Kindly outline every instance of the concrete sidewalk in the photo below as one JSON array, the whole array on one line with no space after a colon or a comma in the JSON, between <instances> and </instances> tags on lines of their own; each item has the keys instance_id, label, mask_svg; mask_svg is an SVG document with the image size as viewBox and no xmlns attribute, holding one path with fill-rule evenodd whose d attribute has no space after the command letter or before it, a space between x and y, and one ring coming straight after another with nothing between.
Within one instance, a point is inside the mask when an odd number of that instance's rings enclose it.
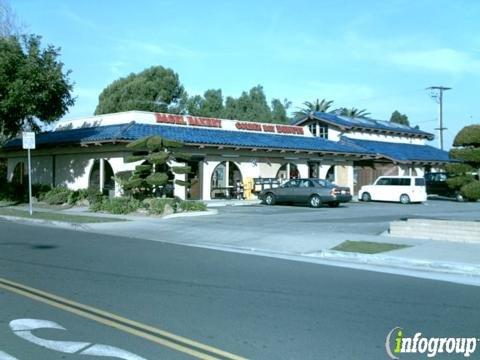
<instances>
[{"instance_id":1,"label":"concrete sidewalk","mask_svg":"<svg viewBox=\"0 0 480 360\"><path fill-rule=\"evenodd\" d=\"M167 219L158 217L140 216L119 216L133 221L87 224L75 230L156 241L174 244L245 253L318 263L395 273L403 273L408 275L433 278L471 284L480 285L480 244L393 237L386 235L373 235L333 232L328 232L294 229L290 232L283 232L275 228L262 228L260 232L255 226L244 227L239 231L234 231L218 217L214 216L207 219L197 218L186 219L182 218ZM341 252L330 250L345 240L378 242L410 245L411 247L374 255ZM98 216L80 208L72 208L59 212L80 215ZM58 211L48 209L42 211ZM213 215L216 210L210 210Z\"/></svg>"}]
</instances>

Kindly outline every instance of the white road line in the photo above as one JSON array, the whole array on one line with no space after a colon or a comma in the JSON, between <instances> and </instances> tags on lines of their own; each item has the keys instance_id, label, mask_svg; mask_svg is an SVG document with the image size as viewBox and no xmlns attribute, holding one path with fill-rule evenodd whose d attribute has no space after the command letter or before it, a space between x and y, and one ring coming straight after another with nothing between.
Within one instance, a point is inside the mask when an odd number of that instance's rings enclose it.
<instances>
[{"instance_id":1,"label":"white road line","mask_svg":"<svg viewBox=\"0 0 480 360\"><path fill-rule=\"evenodd\" d=\"M32 330L39 329L53 329L66 330L66 329L54 322L45 320L31 319L18 319L10 322L10 326L14 333L16 335L23 339L40 346L52 350L72 354L84 349L92 343L84 342L58 341L47 340L37 337L31 333Z\"/></svg>"},{"instance_id":2,"label":"white road line","mask_svg":"<svg viewBox=\"0 0 480 360\"><path fill-rule=\"evenodd\" d=\"M18 360L18 359L0 350L0 360Z\"/></svg>"},{"instance_id":3,"label":"white road line","mask_svg":"<svg viewBox=\"0 0 480 360\"><path fill-rule=\"evenodd\" d=\"M110 357L126 360L146 360L146 359L122 349L108 345L98 344L92 344L87 342L55 341L44 339L37 337L31 333L35 329L51 329L66 330L63 326L51 321L38 319L17 319L11 321L9 324L15 335L23 339L40 346L52 350L72 354L76 353L83 355ZM2 353L0 350L0 360L18 360L10 357L7 353L5 358L2 357Z\"/></svg>"}]
</instances>

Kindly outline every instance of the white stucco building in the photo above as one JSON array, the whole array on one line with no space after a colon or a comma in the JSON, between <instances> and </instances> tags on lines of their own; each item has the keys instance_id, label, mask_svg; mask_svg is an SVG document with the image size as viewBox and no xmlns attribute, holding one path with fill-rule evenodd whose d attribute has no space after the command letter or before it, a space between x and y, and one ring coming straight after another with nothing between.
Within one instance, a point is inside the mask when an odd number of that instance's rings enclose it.
<instances>
[{"instance_id":1,"label":"white stucco building","mask_svg":"<svg viewBox=\"0 0 480 360\"><path fill-rule=\"evenodd\" d=\"M314 113L292 125L283 125L134 111L89 117L60 123L53 131L37 134L37 149L32 152L32 182L66 186L73 189L96 187L113 195L119 195L122 191L113 179L114 174L127 170L133 170L138 163L129 163L124 161L131 153L126 147L127 143L146 136L155 135L184 142L188 151L192 156L188 163L192 170L191 174L171 176L193 183L188 189L182 186L175 185L174 192L179 197L205 200L228 196L238 180L244 184L247 196L252 191L252 197L262 184L277 179L283 180L292 177L310 177L329 178L339 185L348 186L356 193L359 186L373 181L376 176L384 174L422 174L431 167L439 167L449 161L448 153L427 145L427 141L433 139L433 135L414 128L371 119L352 119L332 114ZM6 144L0 154L8 159L8 180L13 181L22 181L25 173L26 153L21 147L21 139L15 139Z\"/></svg>"}]
</instances>

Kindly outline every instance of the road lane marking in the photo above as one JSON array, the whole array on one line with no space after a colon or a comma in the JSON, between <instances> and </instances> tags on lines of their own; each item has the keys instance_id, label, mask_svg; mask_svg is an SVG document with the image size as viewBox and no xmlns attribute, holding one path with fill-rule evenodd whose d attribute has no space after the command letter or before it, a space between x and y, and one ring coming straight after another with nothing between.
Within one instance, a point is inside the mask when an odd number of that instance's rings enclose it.
<instances>
[{"instance_id":1,"label":"road lane marking","mask_svg":"<svg viewBox=\"0 0 480 360\"><path fill-rule=\"evenodd\" d=\"M40 338L32 334L32 330L43 329L51 329L66 330L64 327L55 322L38 319L16 319L9 323L10 327L16 335L23 339L50 350L72 354L111 357L127 360L146 360L146 359L125 350L112 346L100 344L94 344L86 342L77 342L56 340L54 341Z\"/></svg>"},{"instance_id":2,"label":"road lane marking","mask_svg":"<svg viewBox=\"0 0 480 360\"><path fill-rule=\"evenodd\" d=\"M151 326L147 325L83 304L37 289L5 279L0 277L0 287L9 291L75 314L82 317L92 320L153 342L203 360L245 360L245 358L201 343Z\"/></svg>"},{"instance_id":3,"label":"road lane marking","mask_svg":"<svg viewBox=\"0 0 480 360\"><path fill-rule=\"evenodd\" d=\"M18 360L18 359L0 350L0 360Z\"/></svg>"},{"instance_id":4,"label":"road lane marking","mask_svg":"<svg viewBox=\"0 0 480 360\"><path fill-rule=\"evenodd\" d=\"M18 319L10 322L10 327L14 333L14 334L23 339L35 344L51 350L73 354L83 349L92 344L87 342L57 341L48 340L37 337L31 333L32 330L45 328L52 329L67 330L53 321L33 319Z\"/></svg>"}]
</instances>

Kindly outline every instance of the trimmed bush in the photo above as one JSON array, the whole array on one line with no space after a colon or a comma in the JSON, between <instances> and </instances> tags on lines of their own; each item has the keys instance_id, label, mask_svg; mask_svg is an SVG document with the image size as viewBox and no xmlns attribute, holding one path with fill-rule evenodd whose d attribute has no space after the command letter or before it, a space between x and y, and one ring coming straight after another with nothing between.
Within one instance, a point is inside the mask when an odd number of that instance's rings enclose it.
<instances>
[{"instance_id":1,"label":"trimmed bush","mask_svg":"<svg viewBox=\"0 0 480 360\"><path fill-rule=\"evenodd\" d=\"M36 183L38 184L32 184L32 196L36 198L38 202L39 201L43 201L47 193L52 190L52 187L49 185L44 184L40 184Z\"/></svg>"},{"instance_id":2,"label":"trimmed bush","mask_svg":"<svg viewBox=\"0 0 480 360\"><path fill-rule=\"evenodd\" d=\"M147 139L146 145L148 149L148 150L153 151L159 150L162 146L162 138L158 136L152 136Z\"/></svg>"},{"instance_id":3,"label":"trimmed bush","mask_svg":"<svg viewBox=\"0 0 480 360\"><path fill-rule=\"evenodd\" d=\"M181 210L186 212L199 211L204 211L208 210L206 204L200 201L187 200L185 201L181 201L179 205L179 206Z\"/></svg>"},{"instance_id":4,"label":"trimmed bush","mask_svg":"<svg viewBox=\"0 0 480 360\"><path fill-rule=\"evenodd\" d=\"M75 205L80 202L86 200L87 200L90 205L94 203L103 201L103 194L96 189L92 188L87 188L89 189L81 189L76 191L72 191L70 195L69 194L68 203L71 205Z\"/></svg>"},{"instance_id":5,"label":"trimmed bush","mask_svg":"<svg viewBox=\"0 0 480 360\"><path fill-rule=\"evenodd\" d=\"M64 186L58 186L45 193L44 198L43 200L49 204L50 205L59 205L63 204L68 203L68 202L70 195L73 191L68 189Z\"/></svg>"},{"instance_id":6,"label":"trimmed bush","mask_svg":"<svg viewBox=\"0 0 480 360\"><path fill-rule=\"evenodd\" d=\"M168 180L168 175L164 173L154 173L146 177L146 181L149 185L154 186L161 186L167 184Z\"/></svg>"},{"instance_id":7,"label":"trimmed bush","mask_svg":"<svg viewBox=\"0 0 480 360\"><path fill-rule=\"evenodd\" d=\"M6 183L0 183L0 200L19 202L28 202L28 190L26 184L22 184L5 182Z\"/></svg>"},{"instance_id":8,"label":"trimmed bush","mask_svg":"<svg viewBox=\"0 0 480 360\"><path fill-rule=\"evenodd\" d=\"M144 204L149 214L156 215L162 215L165 211L165 209L167 205L171 207L174 213L177 212L179 200L175 198L152 198L144 200Z\"/></svg>"},{"instance_id":9,"label":"trimmed bush","mask_svg":"<svg viewBox=\"0 0 480 360\"><path fill-rule=\"evenodd\" d=\"M473 181L463 186L460 191L463 197L469 201L476 201L480 199L480 181Z\"/></svg>"},{"instance_id":10,"label":"trimmed bush","mask_svg":"<svg viewBox=\"0 0 480 360\"><path fill-rule=\"evenodd\" d=\"M108 212L114 214L128 214L136 211L143 206L140 201L134 198L128 197L120 197L109 199L105 197L102 200L95 203L90 206L90 210L95 211L103 211Z\"/></svg>"}]
</instances>

